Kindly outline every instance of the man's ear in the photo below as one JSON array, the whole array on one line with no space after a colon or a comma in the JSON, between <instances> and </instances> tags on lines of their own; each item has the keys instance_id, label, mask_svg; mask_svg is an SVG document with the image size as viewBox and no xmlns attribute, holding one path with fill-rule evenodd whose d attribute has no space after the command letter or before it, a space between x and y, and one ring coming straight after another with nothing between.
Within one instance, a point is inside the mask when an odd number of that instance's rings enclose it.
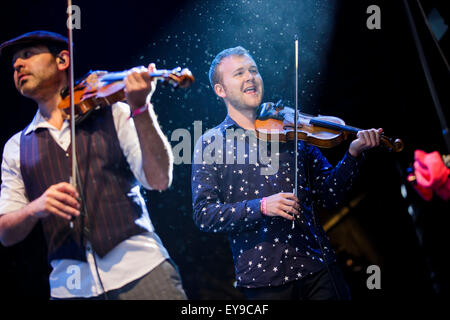
<instances>
[{"instance_id":1,"label":"man's ear","mask_svg":"<svg viewBox=\"0 0 450 320\"><path fill-rule=\"evenodd\" d=\"M62 50L56 57L58 69L62 71L62 70L66 70L69 67L70 63L70 56L68 51L66 50Z\"/></svg>"},{"instance_id":2,"label":"man's ear","mask_svg":"<svg viewBox=\"0 0 450 320\"><path fill-rule=\"evenodd\" d=\"M225 98L226 96L226 94L224 88L221 84L218 83L214 85L214 90L217 95L221 98Z\"/></svg>"}]
</instances>

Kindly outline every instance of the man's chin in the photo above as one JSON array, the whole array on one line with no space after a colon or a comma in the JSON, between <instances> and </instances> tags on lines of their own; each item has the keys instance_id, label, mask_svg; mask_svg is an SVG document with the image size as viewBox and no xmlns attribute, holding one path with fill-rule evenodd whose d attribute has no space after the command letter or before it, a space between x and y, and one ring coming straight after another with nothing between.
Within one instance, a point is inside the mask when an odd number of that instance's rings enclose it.
<instances>
[{"instance_id":1,"label":"man's chin","mask_svg":"<svg viewBox=\"0 0 450 320\"><path fill-rule=\"evenodd\" d=\"M22 96L28 97L29 93L29 89L28 91L26 87L22 85L21 87L17 88L17 89Z\"/></svg>"},{"instance_id":2,"label":"man's chin","mask_svg":"<svg viewBox=\"0 0 450 320\"><path fill-rule=\"evenodd\" d=\"M260 106L262 99L262 98L259 94L258 96L250 97L247 98L245 102L246 102L245 105L250 108L256 108Z\"/></svg>"},{"instance_id":3,"label":"man's chin","mask_svg":"<svg viewBox=\"0 0 450 320\"><path fill-rule=\"evenodd\" d=\"M234 108L238 110L240 109L243 110L256 110L261 104L262 99L261 97L257 97L254 99L249 99L233 100L228 103Z\"/></svg>"},{"instance_id":4,"label":"man's chin","mask_svg":"<svg viewBox=\"0 0 450 320\"><path fill-rule=\"evenodd\" d=\"M261 104L262 99L258 99L256 100L251 102L247 104L246 105L247 108L252 109L257 109Z\"/></svg>"},{"instance_id":5,"label":"man's chin","mask_svg":"<svg viewBox=\"0 0 450 320\"><path fill-rule=\"evenodd\" d=\"M20 94L24 96L29 98L33 96L33 92L34 92L36 88L28 81L24 80L19 86L16 86L16 87Z\"/></svg>"},{"instance_id":6,"label":"man's chin","mask_svg":"<svg viewBox=\"0 0 450 320\"><path fill-rule=\"evenodd\" d=\"M35 91L30 88L25 87L27 86L22 86L22 87L18 89L19 93L23 96L31 99L33 98L33 92Z\"/></svg>"},{"instance_id":7,"label":"man's chin","mask_svg":"<svg viewBox=\"0 0 450 320\"><path fill-rule=\"evenodd\" d=\"M253 109L251 110L256 109L260 106L260 105L261 104L252 104L247 106L248 109Z\"/></svg>"}]
</instances>

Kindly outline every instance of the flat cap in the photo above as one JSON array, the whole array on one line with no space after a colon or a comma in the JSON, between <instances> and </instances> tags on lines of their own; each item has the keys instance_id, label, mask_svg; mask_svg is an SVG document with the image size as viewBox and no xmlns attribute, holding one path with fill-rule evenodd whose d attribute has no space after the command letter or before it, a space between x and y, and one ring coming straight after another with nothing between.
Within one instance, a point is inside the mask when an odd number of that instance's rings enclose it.
<instances>
[{"instance_id":1,"label":"flat cap","mask_svg":"<svg viewBox=\"0 0 450 320\"><path fill-rule=\"evenodd\" d=\"M8 61L10 61L15 52L19 49L23 47L28 45L39 44L47 45L54 44L64 46L68 46L68 42L67 38L59 34L48 31L39 30L26 33L21 35L15 38L8 41L3 42L0 46L0 57Z\"/></svg>"}]
</instances>

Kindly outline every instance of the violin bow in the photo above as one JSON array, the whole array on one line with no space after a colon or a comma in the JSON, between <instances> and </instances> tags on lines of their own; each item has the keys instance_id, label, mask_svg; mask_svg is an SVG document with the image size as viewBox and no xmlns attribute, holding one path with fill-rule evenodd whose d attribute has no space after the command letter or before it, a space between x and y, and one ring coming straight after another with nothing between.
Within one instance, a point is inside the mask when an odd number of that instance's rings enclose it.
<instances>
[{"instance_id":1,"label":"violin bow","mask_svg":"<svg viewBox=\"0 0 450 320\"><path fill-rule=\"evenodd\" d=\"M67 0L67 9L68 19L67 23L68 33L68 48L70 60L69 69L69 84L70 106L70 110L71 114L70 117L71 139L72 170L70 180L70 182L75 189L77 189L77 163L76 148L75 125L75 117L74 94L74 76L73 49L72 16L72 0ZM73 228L73 223L71 220L70 227Z\"/></svg>"},{"instance_id":2,"label":"violin bow","mask_svg":"<svg viewBox=\"0 0 450 320\"><path fill-rule=\"evenodd\" d=\"M297 124L298 120L298 37L299 36L295 35L295 107L294 120L294 124ZM294 189L294 194L297 198L298 182L298 142L297 129L297 125L294 125L294 135L295 139L294 150L295 163L294 168L295 168ZM292 230L295 226L295 214L293 214L294 219L292 222Z\"/></svg>"}]
</instances>

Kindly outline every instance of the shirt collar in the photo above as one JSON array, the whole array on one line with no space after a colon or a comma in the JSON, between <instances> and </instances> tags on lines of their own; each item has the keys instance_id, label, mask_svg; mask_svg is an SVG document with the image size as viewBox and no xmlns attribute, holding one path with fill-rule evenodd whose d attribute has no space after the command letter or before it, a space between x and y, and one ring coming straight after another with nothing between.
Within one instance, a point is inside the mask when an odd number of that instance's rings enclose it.
<instances>
[{"instance_id":1,"label":"shirt collar","mask_svg":"<svg viewBox=\"0 0 450 320\"><path fill-rule=\"evenodd\" d=\"M234 126L238 126L238 125L228 114L223 121L219 126L222 127L227 128L234 125Z\"/></svg>"},{"instance_id":2,"label":"shirt collar","mask_svg":"<svg viewBox=\"0 0 450 320\"><path fill-rule=\"evenodd\" d=\"M225 130L231 127L243 129L244 130L240 125L236 122L227 114L227 115L223 121L219 126L222 130Z\"/></svg>"},{"instance_id":3,"label":"shirt collar","mask_svg":"<svg viewBox=\"0 0 450 320\"><path fill-rule=\"evenodd\" d=\"M26 129L25 133L23 134L27 135L33 132L39 128L55 129L55 127L48 122L40 112L38 108L38 110L33 119Z\"/></svg>"}]
</instances>

